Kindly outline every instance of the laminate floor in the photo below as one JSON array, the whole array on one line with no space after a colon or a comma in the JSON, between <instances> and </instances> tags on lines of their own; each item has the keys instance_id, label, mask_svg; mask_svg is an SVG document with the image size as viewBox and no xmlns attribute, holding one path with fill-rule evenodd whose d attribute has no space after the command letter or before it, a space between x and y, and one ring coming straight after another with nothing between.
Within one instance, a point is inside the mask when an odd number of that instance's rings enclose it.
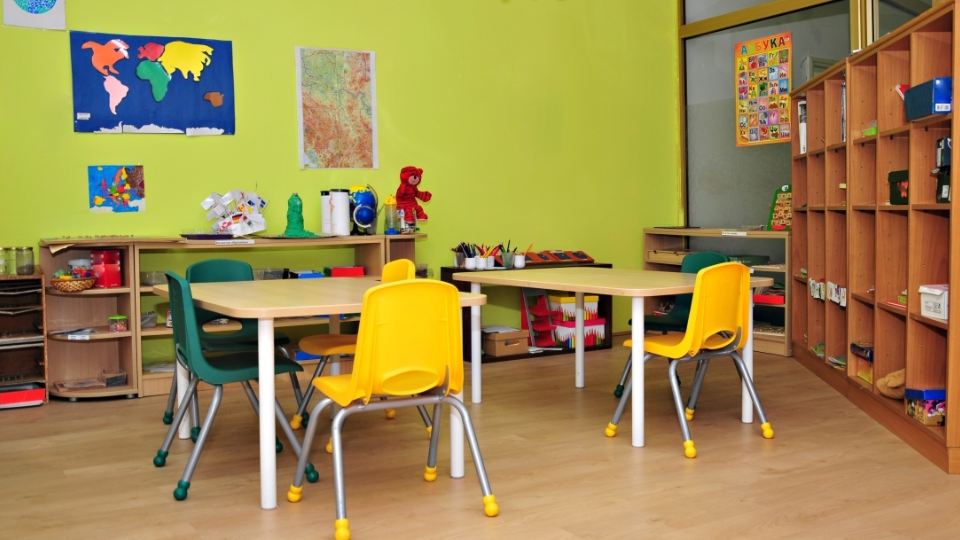
<instances>
[{"instance_id":1,"label":"laminate floor","mask_svg":"<svg viewBox=\"0 0 960 540\"><path fill-rule=\"evenodd\" d=\"M646 447L631 448L629 407L616 438L606 438L603 432L617 402L612 393L626 357L625 348L587 354L585 389L575 390L572 355L484 365L484 404L470 405L491 482L502 512L495 519L484 516L478 481L469 461L464 479L449 478L447 437L441 438L438 480L429 484L422 479L428 440L416 410L400 409L395 420L385 420L381 413L354 415L344 432L348 514L354 539L540 539L671 539L960 538L960 478L945 474L793 360L757 354L755 382L777 437L763 440L758 424L740 423L740 385L731 362L717 359L711 366L691 429L700 455L694 460L685 459L663 360L653 359L646 367ZM278 510L260 511L256 419L241 389L229 389L185 502L176 502L171 495L193 444L176 440L165 468L155 468L151 461L163 437L163 397L71 403L57 400L38 408L0 411L0 538L179 538L333 538L334 505L330 456L323 451L327 431L322 432L311 456L322 476L318 484L306 484L302 502L291 505L285 496L296 462L289 447L278 458ZM288 385L277 382L288 415L295 407ZM692 380L692 364L679 370L685 384ZM211 392L203 392L202 407L206 408Z\"/></svg>"}]
</instances>

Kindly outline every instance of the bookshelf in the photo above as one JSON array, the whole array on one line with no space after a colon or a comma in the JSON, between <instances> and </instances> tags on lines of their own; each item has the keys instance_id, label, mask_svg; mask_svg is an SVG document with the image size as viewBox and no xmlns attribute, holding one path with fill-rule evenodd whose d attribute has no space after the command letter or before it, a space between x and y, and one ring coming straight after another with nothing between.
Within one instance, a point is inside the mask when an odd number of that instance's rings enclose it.
<instances>
[{"instance_id":1,"label":"bookshelf","mask_svg":"<svg viewBox=\"0 0 960 540\"><path fill-rule=\"evenodd\" d=\"M799 136L793 140L791 165L794 199L794 232L790 271L800 288L791 301L794 358L926 457L949 473L960 473L960 414L948 415L944 426L926 426L907 415L905 401L884 397L875 386L878 379L904 368L908 388L946 388L948 403L960 398L960 332L950 331L949 322L920 316L918 287L923 284L949 283L960 277L960 264L950 262L950 252L960 253L960 222L951 219L953 203L936 203L935 142L953 134L952 114L932 115L909 123L896 84L916 85L936 77L952 76L958 59L952 37L958 14L952 1L933 8L793 91L793 102L806 101L807 152L801 154ZM807 277L834 282L847 289L847 306L811 297L806 282ZM854 342L874 342L873 382L860 378L849 345ZM909 204L890 205L888 173L909 170ZM811 350L823 342L825 356L848 355L847 369L835 369ZM906 308L889 304L907 290ZM799 116L796 108L792 117L794 133L799 133ZM959 308L951 309L950 318L960 317ZM863 132L876 125L876 133Z\"/></svg>"}]
</instances>

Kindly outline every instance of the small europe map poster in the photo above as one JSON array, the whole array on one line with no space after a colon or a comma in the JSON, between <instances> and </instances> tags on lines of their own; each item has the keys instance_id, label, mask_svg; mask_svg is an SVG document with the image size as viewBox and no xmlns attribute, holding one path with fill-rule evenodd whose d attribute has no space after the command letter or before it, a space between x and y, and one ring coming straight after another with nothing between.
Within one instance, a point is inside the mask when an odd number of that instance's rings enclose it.
<instances>
[{"instance_id":1,"label":"small europe map poster","mask_svg":"<svg viewBox=\"0 0 960 540\"><path fill-rule=\"evenodd\" d=\"M304 169L325 168L346 168L377 169L378 163L375 81L375 53L370 51L353 51L295 47L297 73L299 148L300 167Z\"/></svg>"},{"instance_id":2,"label":"small europe map poster","mask_svg":"<svg viewBox=\"0 0 960 540\"><path fill-rule=\"evenodd\" d=\"M735 63L736 117L736 147L742 147L791 141L790 121L791 105L790 98L792 71L792 41L790 31L770 36L736 44L734 53Z\"/></svg>"},{"instance_id":3,"label":"small europe map poster","mask_svg":"<svg viewBox=\"0 0 960 540\"><path fill-rule=\"evenodd\" d=\"M146 208L144 172L142 165L102 165L88 167L88 200L91 213L101 213L145 212Z\"/></svg>"},{"instance_id":4,"label":"small europe map poster","mask_svg":"<svg viewBox=\"0 0 960 540\"><path fill-rule=\"evenodd\" d=\"M70 36L75 132L116 133L174 133L190 135L231 135L235 133L235 105L232 42L206 39L142 36L71 31Z\"/></svg>"}]
</instances>

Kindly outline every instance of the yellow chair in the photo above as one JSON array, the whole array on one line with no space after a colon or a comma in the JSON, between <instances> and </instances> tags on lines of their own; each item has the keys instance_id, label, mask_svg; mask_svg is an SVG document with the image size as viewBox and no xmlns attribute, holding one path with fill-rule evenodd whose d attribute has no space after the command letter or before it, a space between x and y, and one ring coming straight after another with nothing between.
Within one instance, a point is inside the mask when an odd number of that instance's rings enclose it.
<instances>
[{"instance_id":1,"label":"yellow chair","mask_svg":"<svg viewBox=\"0 0 960 540\"><path fill-rule=\"evenodd\" d=\"M321 357L313 375L313 380L321 375L330 357L337 355L355 355L357 335L333 334L319 334L300 339L299 348L306 353ZM415 279L415 266L413 262L407 259L398 259L385 265L382 272L381 281L385 283L409 279ZM297 411L290 421L290 426L294 429L299 429L304 423L308 423L309 415L305 412L314 391L314 386L309 386L300 403ZM392 419L396 415L392 409L386 409L385 414L388 419ZM428 419L424 410L420 412L426 423Z\"/></svg>"},{"instance_id":2,"label":"yellow chair","mask_svg":"<svg viewBox=\"0 0 960 540\"><path fill-rule=\"evenodd\" d=\"M482 490L485 513L490 516L498 515L498 506L489 484L470 415L464 404L451 395L461 391L463 384L463 367L459 297L457 289L450 284L431 280L408 280L376 286L364 294L354 367L351 374L317 377L312 384L326 396L313 409L312 414L315 418L333 402L343 407L335 416L332 423L333 459L336 505L335 539L342 540L350 539L345 498L341 429L347 416L357 412L387 408L433 405L433 425L424 479L431 482L437 478L436 462L443 402L456 409L462 419ZM298 502L302 495L302 485L308 461L304 456L299 462L288 495L288 501ZM319 422L311 422L308 426L301 455L308 456ZM379 401L378 397L387 397L388 401Z\"/></svg>"},{"instance_id":3,"label":"yellow chair","mask_svg":"<svg viewBox=\"0 0 960 540\"><path fill-rule=\"evenodd\" d=\"M674 400L684 439L684 454L690 459L697 455L687 421L692 419L697 398L710 360L720 356L731 356L741 378L745 384L760 419L763 438L771 439L774 434L758 398L753 383L738 351L745 345L749 330L750 286L749 268L737 263L723 263L706 268L698 272L686 332L644 337L644 363L654 356L663 356L670 359L669 374ZM679 385L675 376L678 364L693 361L699 362L687 408L682 405ZM614 437L632 389L632 381L629 381L612 419L605 432L608 437Z\"/></svg>"}]
</instances>

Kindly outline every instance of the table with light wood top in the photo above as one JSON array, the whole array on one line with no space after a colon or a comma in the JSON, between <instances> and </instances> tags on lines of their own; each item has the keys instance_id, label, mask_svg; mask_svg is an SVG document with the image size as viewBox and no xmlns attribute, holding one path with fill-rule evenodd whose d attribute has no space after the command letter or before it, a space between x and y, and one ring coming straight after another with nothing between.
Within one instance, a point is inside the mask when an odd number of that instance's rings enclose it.
<instances>
[{"instance_id":1,"label":"table with light wood top","mask_svg":"<svg viewBox=\"0 0 960 540\"><path fill-rule=\"evenodd\" d=\"M575 387L584 388L584 293L631 297L632 301L632 358L640 359L644 358L644 297L692 293L697 274L639 270L612 269L591 267L575 267L553 268L545 267L532 269L455 273L452 279L471 283L471 292L479 293L482 284L537 288L575 293ZM632 409L632 445L641 448L644 444L644 369L634 369L630 371L633 378L631 401ZM471 338L472 356L471 399L473 403L481 403L481 364L479 360L481 343L481 306L471 307ZM753 422L753 408L745 384L742 390L742 422L749 423ZM742 356L751 377L753 372L753 333L749 332ZM773 286L773 279L768 277L751 277L751 287ZM750 325L752 330L753 316L750 309Z\"/></svg>"},{"instance_id":2,"label":"table with light wood top","mask_svg":"<svg viewBox=\"0 0 960 540\"><path fill-rule=\"evenodd\" d=\"M360 312L364 293L369 289L380 284L379 277L353 277L292 280L273 280L190 284L195 305L234 318L258 318L259 388L260 403L272 403L275 399L274 366L274 319L289 317L330 316L330 333L339 333L339 314ZM261 508L272 509L277 507L275 427L276 418L274 407L260 407ZM455 478L463 477L464 452L462 423L455 411L451 410L451 476ZM478 307L486 303L486 295L460 292L461 307ZM179 402L183 399L182 393L188 387L187 372L178 363L177 368ZM154 292L165 297L170 296L166 285L154 286ZM181 438L189 438L189 427L185 422L181 428ZM479 358L473 358L474 363L479 363Z\"/></svg>"}]
</instances>

